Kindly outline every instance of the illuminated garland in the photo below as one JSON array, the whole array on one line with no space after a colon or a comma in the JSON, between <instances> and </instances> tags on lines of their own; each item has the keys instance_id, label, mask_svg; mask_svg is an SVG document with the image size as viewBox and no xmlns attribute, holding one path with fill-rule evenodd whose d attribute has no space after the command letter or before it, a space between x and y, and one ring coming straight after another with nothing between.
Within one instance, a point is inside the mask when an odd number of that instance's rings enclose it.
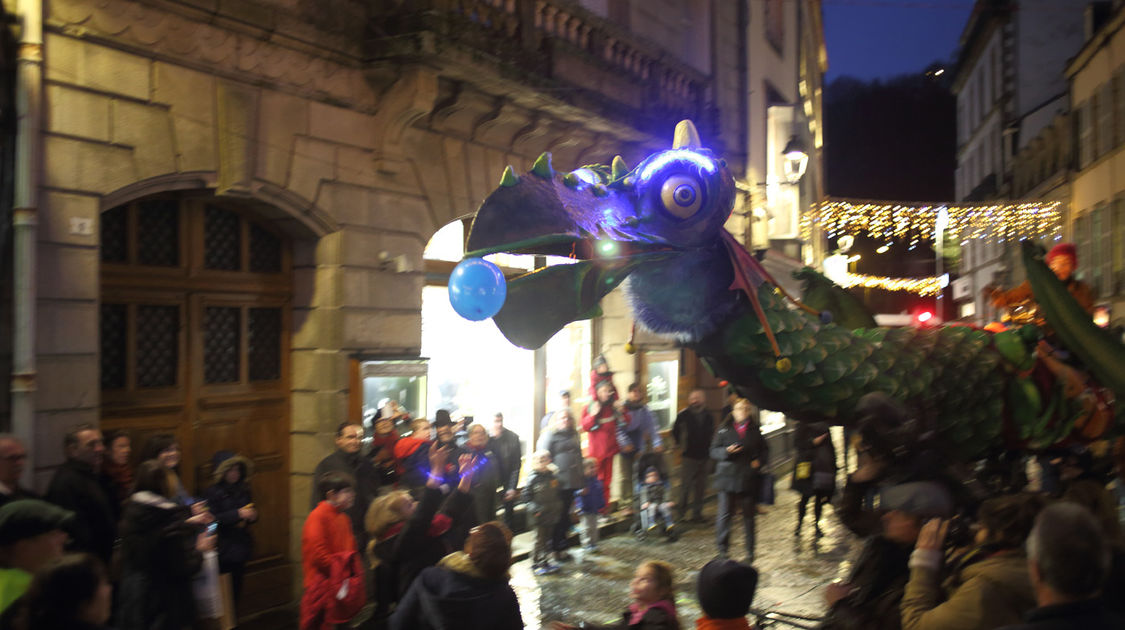
<instances>
[{"instance_id":1,"label":"illuminated garland","mask_svg":"<svg viewBox=\"0 0 1125 630\"><path fill-rule=\"evenodd\" d=\"M813 226L818 227L830 238L846 234L857 235L863 234L888 240L907 241L914 247L920 240L933 239L938 211L944 208L948 213L948 238L962 240L989 238L1001 241L1024 238L1048 239L1058 236L1061 230L1061 201L1049 201L947 205L938 203L894 203L839 199L830 199L813 208L802 217L801 227L802 239L811 240Z\"/></svg>"},{"instance_id":2,"label":"illuminated garland","mask_svg":"<svg viewBox=\"0 0 1125 630\"><path fill-rule=\"evenodd\" d=\"M848 273L842 285L845 289L856 286L867 288L876 288L891 291L904 291L916 294L920 296L936 296L942 292L941 278L930 277L924 278L894 278L879 276L873 276L862 274Z\"/></svg>"}]
</instances>

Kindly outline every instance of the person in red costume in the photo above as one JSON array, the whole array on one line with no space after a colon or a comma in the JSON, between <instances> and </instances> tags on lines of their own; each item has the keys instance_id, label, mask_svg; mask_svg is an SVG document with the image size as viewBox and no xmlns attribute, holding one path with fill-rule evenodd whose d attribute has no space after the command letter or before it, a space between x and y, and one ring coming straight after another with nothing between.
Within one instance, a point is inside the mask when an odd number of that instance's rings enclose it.
<instances>
[{"instance_id":1,"label":"person in red costume","mask_svg":"<svg viewBox=\"0 0 1125 630\"><path fill-rule=\"evenodd\" d=\"M1092 313L1094 304L1094 293L1090 286L1073 276L1078 264L1075 245L1071 243L1060 243L1052 248L1045 256L1045 262L1062 282L1066 285L1071 295L1088 313ZM1029 282L1025 281L1018 286L1007 291L988 287L986 293L996 307L1005 308L1035 299ZM1041 316L1037 316L1036 320L1041 320Z\"/></svg>"},{"instance_id":2,"label":"person in red costume","mask_svg":"<svg viewBox=\"0 0 1125 630\"><path fill-rule=\"evenodd\" d=\"M617 435L618 427L627 425L629 420L628 412L614 407L612 400L616 391L610 379L598 382L596 389L596 399L587 406L582 415L581 426L588 434L587 456L597 459L597 476L604 486L606 504L608 505L612 478L614 456L619 452Z\"/></svg>"}]
</instances>

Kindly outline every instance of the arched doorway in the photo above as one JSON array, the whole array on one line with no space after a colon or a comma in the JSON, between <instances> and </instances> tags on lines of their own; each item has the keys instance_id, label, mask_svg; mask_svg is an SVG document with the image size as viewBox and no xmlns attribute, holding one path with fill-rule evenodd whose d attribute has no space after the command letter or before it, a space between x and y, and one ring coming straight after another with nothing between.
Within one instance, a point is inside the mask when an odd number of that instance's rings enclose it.
<instances>
[{"instance_id":1,"label":"arched doorway","mask_svg":"<svg viewBox=\"0 0 1125 630\"><path fill-rule=\"evenodd\" d=\"M237 451L253 460L256 468L252 486L260 521L254 527L255 555L248 569L241 610L245 614L289 601L292 572L286 561L289 544L289 362L291 274L291 246L286 237L239 205L209 196L167 195L146 198L107 209L101 215L100 336L101 427L105 431L124 429L131 434L136 459L146 438L157 433L175 433L183 447L181 474L187 492L197 495L212 482L211 456L219 450Z\"/></svg>"}]
</instances>

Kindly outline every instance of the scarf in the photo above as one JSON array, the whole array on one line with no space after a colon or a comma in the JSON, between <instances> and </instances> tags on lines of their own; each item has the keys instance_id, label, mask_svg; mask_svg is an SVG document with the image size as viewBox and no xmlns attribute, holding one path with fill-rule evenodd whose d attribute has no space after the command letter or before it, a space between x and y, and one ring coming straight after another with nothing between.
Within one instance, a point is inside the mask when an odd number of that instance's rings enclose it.
<instances>
[{"instance_id":1,"label":"scarf","mask_svg":"<svg viewBox=\"0 0 1125 630\"><path fill-rule=\"evenodd\" d=\"M450 530L452 523L452 519L446 514L439 513L434 516L427 532L427 536L433 538L439 537ZM380 542L384 541L400 533L406 523L404 520L388 527L385 533L380 538Z\"/></svg>"},{"instance_id":2,"label":"scarf","mask_svg":"<svg viewBox=\"0 0 1125 630\"><path fill-rule=\"evenodd\" d=\"M751 626L745 617L741 617L733 619L713 619L704 615L696 620L696 630L750 630Z\"/></svg>"},{"instance_id":3,"label":"scarf","mask_svg":"<svg viewBox=\"0 0 1125 630\"><path fill-rule=\"evenodd\" d=\"M660 600L643 607L635 602L630 604L628 608L630 615L629 625L638 625L647 611L653 608L663 609L672 619L677 619L676 609L674 603L669 600Z\"/></svg>"}]
</instances>

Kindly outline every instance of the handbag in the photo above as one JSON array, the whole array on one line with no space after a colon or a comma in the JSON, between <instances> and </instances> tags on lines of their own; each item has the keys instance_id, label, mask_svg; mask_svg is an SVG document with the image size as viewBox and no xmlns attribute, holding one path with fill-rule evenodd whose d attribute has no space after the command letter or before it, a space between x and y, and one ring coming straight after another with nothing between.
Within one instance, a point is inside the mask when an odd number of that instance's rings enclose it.
<instances>
[{"instance_id":1,"label":"handbag","mask_svg":"<svg viewBox=\"0 0 1125 630\"><path fill-rule=\"evenodd\" d=\"M769 472L760 473L760 482L761 484L758 497L758 503L772 506L775 502L775 477L773 473Z\"/></svg>"},{"instance_id":2,"label":"handbag","mask_svg":"<svg viewBox=\"0 0 1125 630\"><path fill-rule=\"evenodd\" d=\"M202 620L222 618L223 612L223 604L219 574L218 554L215 550L204 551L202 565L200 570L194 577L192 583L193 593L196 606L196 617Z\"/></svg>"},{"instance_id":3,"label":"handbag","mask_svg":"<svg viewBox=\"0 0 1125 630\"><path fill-rule=\"evenodd\" d=\"M812 467L811 462L799 462L796 466L794 475L796 479L801 480L809 478L812 473Z\"/></svg>"}]
</instances>

